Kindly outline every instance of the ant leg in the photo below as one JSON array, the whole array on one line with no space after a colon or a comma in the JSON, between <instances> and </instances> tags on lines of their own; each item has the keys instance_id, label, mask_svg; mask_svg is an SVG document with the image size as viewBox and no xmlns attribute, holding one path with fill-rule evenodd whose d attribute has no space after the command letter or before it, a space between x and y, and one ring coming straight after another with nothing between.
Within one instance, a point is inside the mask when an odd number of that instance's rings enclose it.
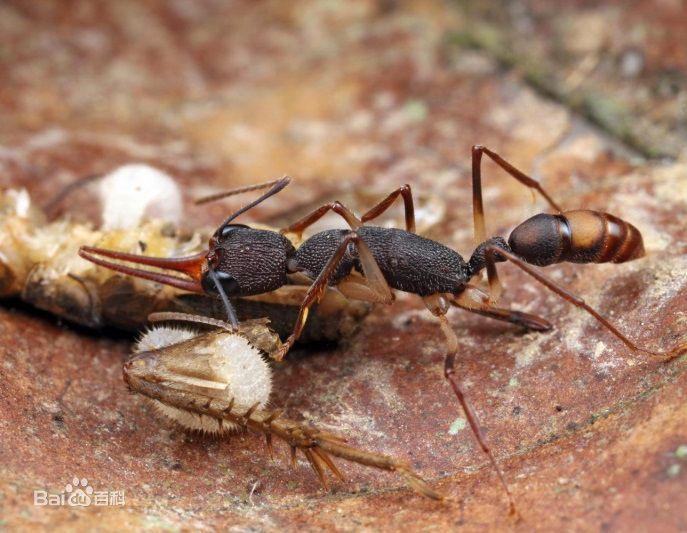
<instances>
[{"instance_id":1,"label":"ant leg","mask_svg":"<svg viewBox=\"0 0 687 533\"><path fill-rule=\"evenodd\" d=\"M518 515L514 500L505 480L503 473L499 467L491 450L486 443L480 425L478 417L462 388L456 379L455 364L455 358L458 351L458 340L446 317L448 309L448 302L442 294L436 294L422 298L428 309L439 319L441 328L446 338L447 348L444 363L444 376L448 381L464 412L473 434L483 452L486 454L492 466L496 472L509 500L510 515Z\"/></svg>"},{"instance_id":2,"label":"ant leg","mask_svg":"<svg viewBox=\"0 0 687 533\"><path fill-rule=\"evenodd\" d=\"M337 201L326 204L322 206L286 228L282 229L280 233L294 233L300 237L305 229L313 224L331 210L343 217L352 229L356 230L366 222L377 217L387 210L393 202L399 195L403 197L405 213L406 230L410 232L415 232L415 226L414 205L410 185L407 184L400 187L387 196L387 197L363 215L360 219L353 214L347 207Z\"/></svg>"},{"instance_id":3,"label":"ant leg","mask_svg":"<svg viewBox=\"0 0 687 533\"><path fill-rule=\"evenodd\" d=\"M349 276L342 280L336 285L336 289L346 298L352 300L359 300L374 303L390 304L395 299L392 292L387 293L384 289L380 291L364 276L359 275L352 272Z\"/></svg>"},{"instance_id":4,"label":"ant leg","mask_svg":"<svg viewBox=\"0 0 687 533\"><path fill-rule=\"evenodd\" d=\"M327 212L332 211L342 216L353 230L357 230L362 225L362 221L355 216L348 208L338 201L335 201L324 205L287 227L281 230L281 234L288 233L294 233L300 237L305 229L313 224L325 215Z\"/></svg>"},{"instance_id":5,"label":"ant leg","mask_svg":"<svg viewBox=\"0 0 687 533\"><path fill-rule=\"evenodd\" d=\"M546 191L542 188L541 184L521 171L505 160L495 152L481 145L474 145L472 148L472 174L473 196L473 212L475 231L476 244L483 242L486 238L483 202L482 197L481 174L481 167L482 155L485 154L504 170L519 182L529 188L538 191L554 210L560 213L562 210Z\"/></svg>"},{"instance_id":6,"label":"ant leg","mask_svg":"<svg viewBox=\"0 0 687 533\"><path fill-rule=\"evenodd\" d=\"M364 223L377 217L387 210L399 195L402 196L404 204L406 231L415 233L416 229L414 210L414 205L411 188L409 184L405 184L388 195L387 197L361 216L360 220Z\"/></svg>"},{"instance_id":7,"label":"ant leg","mask_svg":"<svg viewBox=\"0 0 687 533\"><path fill-rule=\"evenodd\" d=\"M274 360L281 361L301 334L307 320L310 308L320 300L328 286L330 281L343 257L348 250L349 244L353 243L357 248L359 258L367 284L375 296L375 301L389 303L393 300L393 296L384 276L369 248L357 233L351 231L345 235L337 248L308 290L302 302L293 332L284 343L281 349L273 354Z\"/></svg>"},{"instance_id":8,"label":"ant leg","mask_svg":"<svg viewBox=\"0 0 687 533\"><path fill-rule=\"evenodd\" d=\"M667 352L655 352L638 346L624 335L614 326L581 298L566 289L547 277L515 255L496 246L490 245L485 250L487 257L491 256L492 261L494 254L498 254L514 264L548 288L570 303L584 310L591 315L603 326L633 351L637 351L662 358L666 361L672 360L687 351L687 343L682 343Z\"/></svg>"},{"instance_id":9,"label":"ant leg","mask_svg":"<svg viewBox=\"0 0 687 533\"><path fill-rule=\"evenodd\" d=\"M547 331L553 328L551 323L545 319L535 315L514 310L507 308L500 308L487 305L488 297L477 288L468 286L465 291L455 296L451 300L451 304L467 311L494 319L508 322L525 328L529 330L540 331ZM477 293L472 297L470 293Z\"/></svg>"},{"instance_id":10,"label":"ant leg","mask_svg":"<svg viewBox=\"0 0 687 533\"><path fill-rule=\"evenodd\" d=\"M538 191L555 211L559 212L563 211L558 205L541 186L539 182L528 176L508 162L496 153L481 145L473 145L472 150L472 178L474 233L477 246L486 240L486 231L481 179L481 167L482 155L485 154L504 170L522 184L531 189ZM501 290L494 261L488 258L486 262L486 267L492 300L497 300Z\"/></svg>"},{"instance_id":11,"label":"ant leg","mask_svg":"<svg viewBox=\"0 0 687 533\"><path fill-rule=\"evenodd\" d=\"M208 269L207 273L214 284L227 314L227 318L228 322L234 329L238 330L239 322L236 313L221 283L219 276L208 262Z\"/></svg>"}]
</instances>

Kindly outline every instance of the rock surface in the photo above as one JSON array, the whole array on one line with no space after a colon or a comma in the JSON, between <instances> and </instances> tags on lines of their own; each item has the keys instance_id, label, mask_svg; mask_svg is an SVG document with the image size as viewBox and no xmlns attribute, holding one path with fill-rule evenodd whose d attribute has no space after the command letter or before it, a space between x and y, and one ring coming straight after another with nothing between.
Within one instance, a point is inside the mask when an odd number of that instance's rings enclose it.
<instances>
[{"instance_id":1,"label":"rock surface","mask_svg":"<svg viewBox=\"0 0 687 533\"><path fill-rule=\"evenodd\" d=\"M546 334L524 333L511 326L453 310L449 318L461 341L457 369L525 520L515 525L508 517L505 497L442 377L443 341L438 326L416 297L399 296L394 306L376 308L356 336L331 349L297 349L277 369L273 405L285 413L347 437L354 445L404 458L450 500L438 503L412 493L395 476L341 463L348 480L324 492L305 463L292 470L284 461L270 462L260 437L248 434L220 440L184 434L156 417L147 403L125 391L120 367L133 339L73 327L15 301L0 307L0 525L9 528L105 529L253 528L262 530L331 527L345 530L438 527L541 529L687 529L687 364L684 356L666 365L630 351L586 315L560 300L512 266L501 266L505 303L547 317L556 327ZM650 349L667 349L683 338L687 323L687 162L645 163L631 150L525 84L517 72L501 70L493 52L465 49L454 38L482 16L435 2L235 2L124 2L13 2L0 5L0 69L6 76L0 87L0 186L25 186L42 202L79 177L134 162L151 164L179 178L185 186L188 228L218 222L233 201L193 210L190 199L218 189L288 174L297 179L281 196L253 213L262 220L331 191L371 185L389 191L404 182L442 195L448 212L433 235L468 256L472 249L469 146L482 142L537 178L565 208L597 207L633 222L645 234L647 257L624 265L551 266L546 273L588 301L630 337ZM489 232L502 234L545 205L488 162L484 169ZM33 505L33 491L62 492L76 475L96 490L123 491L126 505L46 508ZM680 129L646 129L644 153L680 142ZM64 204L64 211L79 219L97 216L79 191ZM663 121L640 107L628 119L634 128ZM598 51L602 45L580 42L572 36L572 45ZM650 48L645 56L668 60L662 49ZM542 25L553 24L559 15L543 14ZM537 23L535 42L548 39ZM669 110L674 102L648 96Z\"/></svg>"}]
</instances>

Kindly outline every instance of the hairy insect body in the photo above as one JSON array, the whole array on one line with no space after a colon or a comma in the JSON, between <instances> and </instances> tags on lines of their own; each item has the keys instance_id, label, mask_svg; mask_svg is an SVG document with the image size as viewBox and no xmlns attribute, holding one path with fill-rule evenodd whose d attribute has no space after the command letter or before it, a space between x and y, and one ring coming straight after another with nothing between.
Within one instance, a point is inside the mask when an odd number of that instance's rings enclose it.
<instances>
[{"instance_id":1,"label":"hairy insect body","mask_svg":"<svg viewBox=\"0 0 687 533\"><path fill-rule=\"evenodd\" d=\"M255 406L265 408L271 392L271 370L258 349L254 347L245 335L223 331L202 335L190 329L165 326L156 326L144 333L135 346L134 354L125 367L125 379L130 379L129 375L133 366L138 366L150 372L149 377L169 384L175 388L189 392L201 392L206 396L228 401L234 400L237 409L245 411ZM239 429L234 423L183 409L155 400L151 400L160 413L187 429L216 434Z\"/></svg>"},{"instance_id":2,"label":"hairy insect body","mask_svg":"<svg viewBox=\"0 0 687 533\"><path fill-rule=\"evenodd\" d=\"M347 446L343 439L282 417L281 412L266 408L271 389L271 371L260 351L269 353L281 347L279 338L263 321L243 321L236 332L220 329L204 333L169 327L156 327L145 333L136 346L136 351L123 365L123 376L130 389L151 401L158 412L188 430L214 434L220 434L239 429L248 429L263 434L267 441L268 451L272 454L272 437L276 436L291 447L291 458L294 463L297 449L301 451L325 487L327 483L324 472L328 469L342 480L342 475L332 460L332 456L372 467L398 473L415 490L428 497L442 499L441 495L432 489L404 463L388 456Z\"/></svg>"}]
</instances>

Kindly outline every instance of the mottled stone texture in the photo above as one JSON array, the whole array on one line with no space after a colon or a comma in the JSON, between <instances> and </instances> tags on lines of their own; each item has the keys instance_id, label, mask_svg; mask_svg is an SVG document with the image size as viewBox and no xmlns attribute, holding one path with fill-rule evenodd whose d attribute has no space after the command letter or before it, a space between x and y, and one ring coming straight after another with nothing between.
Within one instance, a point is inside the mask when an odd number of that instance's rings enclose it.
<instances>
[{"instance_id":1,"label":"mottled stone texture","mask_svg":"<svg viewBox=\"0 0 687 533\"><path fill-rule=\"evenodd\" d=\"M664 350L683 338L687 322L687 163L639 163L635 153L583 123L568 107L545 98L523 81L522 56L555 78L605 97L603 125L647 153L678 154L684 138L684 40L670 2L594 3L576 2L554 9L549 2L487 3L496 20L446 2L238 2L53 1L0 3L0 185L25 186L42 201L78 177L130 162L150 163L180 177L188 200L218 188L291 174L296 183L254 214L262 219L333 190L370 185L389 191L404 181L442 195L448 212L434 236L468 256L472 248L469 172L470 144L484 143L536 176L566 208L597 207L632 221L645 235L648 257L622 265L549 267L548 274L584 298L643 346ZM74 328L14 301L0 307L0 527L120 530L124 527L162 529L227 527L259 529L337 527L345 530L435 527L542 529L686 530L687 526L687 371L684 357L665 365L629 350L591 320L509 265L502 267L505 303L548 317L557 327L548 334L523 333L514 327L453 310L450 319L461 340L457 369L525 519L519 526L509 521L503 492L468 430L442 375L443 337L418 298L401 296L393 306L374 310L357 335L333 349L297 349L276 370L274 405L366 448L403 457L450 500L439 503L417 496L393 475L342 464L349 479L324 492L304 463L292 470L282 461L270 462L257 435L218 440L185 434L155 418L149 404L125 391L120 366L132 339ZM484 168L489 231L502 233L545 206L488 162ZM124 490L126 506L46 509L32 505L35 488L59 492L75 476L86 477L96 490ZM514 53L513 70L500 70L500 49L464 47L485 20L493 34ZM187 227L218 222L234 200L187 212ZM79 219L96 215L76 195L63 208ZM531 25L506 28L497 20L512 16ZM611 51L623 72L607 68ZM567 100L568 91L549 90ZM527 48L516 36L527 35Z\"/></svg>"}]
</instances>

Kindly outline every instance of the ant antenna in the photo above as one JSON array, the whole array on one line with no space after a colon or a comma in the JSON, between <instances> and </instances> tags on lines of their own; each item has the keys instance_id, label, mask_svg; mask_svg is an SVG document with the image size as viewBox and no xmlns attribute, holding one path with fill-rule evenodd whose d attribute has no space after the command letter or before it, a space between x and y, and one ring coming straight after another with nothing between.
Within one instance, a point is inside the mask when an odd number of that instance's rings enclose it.
<instances>
[{"instance_id":1,"label":"ant antenna","mask_svg":"<svg viewBox=\"0 0 687 533\"><path fill-rule=\"evenodd\" d=\"M277 184L286 179L290 179L287 175L281 178L258 184L249 185L217 193L212 194L199 198L194 201L194 205L201 205L238 194L266 188Z\"/></svg>"},{"instance_id":2,"label":"ant antenna","mask_svg":"<svg viewBox=\"0 0 687 533\"><path fill-rule=\"evenodd\" d=\"M215 236L221 235L222 231L236 218L240 215L256 206L268 198L276 194L285 188L291 181L291 177L285 176L280 179L260 184L235 189L209 197L202 198L195 203L205 203L211 199L221 198L248 191L257 190L272 186L269 190L252 202L236 211L226 219L218 228L215 233Z\"/></svg>"}]
</instances>

